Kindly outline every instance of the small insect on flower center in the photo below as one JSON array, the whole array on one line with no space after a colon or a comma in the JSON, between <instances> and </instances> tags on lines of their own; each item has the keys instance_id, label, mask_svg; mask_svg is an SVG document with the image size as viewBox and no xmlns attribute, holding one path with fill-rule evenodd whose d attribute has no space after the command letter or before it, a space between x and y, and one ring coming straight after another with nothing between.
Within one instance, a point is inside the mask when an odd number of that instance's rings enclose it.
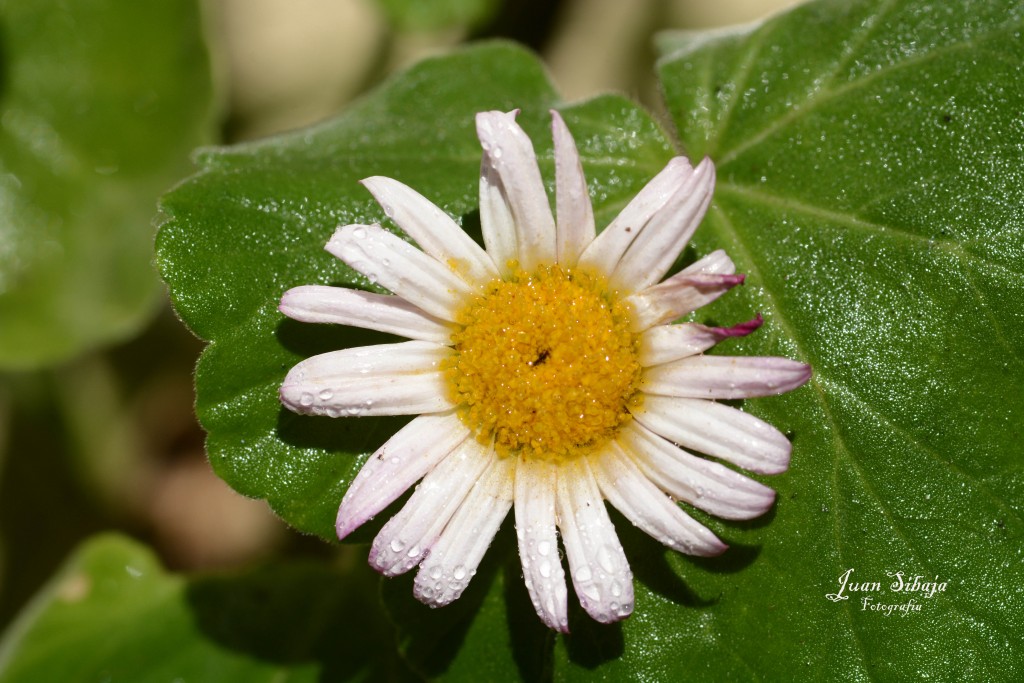
<instances>
[{"instance_id":1,"label":"small insect on flower center","mask_svg":"<svg viewBox=\"0 0 1024 683\"><path fill-rule=\"evenodd\" d=\"M493 444L500 456L517 454L556 460L588 452L613 436L630 417L628 407L639 398L638 337L630 331L630 309L596 276L556 266L542 266L530 274L517 270L510 279L491 281L484 294L469 302L458 317L462 327L451 336L455 353L445 361L451 398L460 408L460 416L482 443Z\"/></svg>"}]
</instances>

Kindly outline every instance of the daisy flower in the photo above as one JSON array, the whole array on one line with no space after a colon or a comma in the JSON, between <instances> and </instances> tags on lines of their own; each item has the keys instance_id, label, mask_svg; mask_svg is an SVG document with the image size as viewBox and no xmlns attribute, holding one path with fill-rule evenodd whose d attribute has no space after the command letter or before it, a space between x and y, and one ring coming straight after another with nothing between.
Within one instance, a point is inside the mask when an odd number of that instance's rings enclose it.
<instances>
[{"instance_id":1,"label":"daisy flower","mask_svg":"<svg viewBox=\"0 0 1024 683\"><path fill-rule=\"evenodd\" d=\"M764 475L786 470L792 446L784 435L764 421L717 401L779 394L803 385L811 375L809 366L785 358L703 355L716 342L756 331L762 318L725 328L672 322L710 302L744 280L724 251L715 251L662 282L700 222L713 194L714 168L709 158L694 166L684 157L673 158L599 235L575 143L561 117L552 111L555 167L555 214L550 206L532 144L511 113L478 113L475 126L483 149L479 200L484 249L428 199L394 179L376 176L362 181L384 211L420 248L375 224L338 227L325 249L394 295L323 286L299 286L283 294L280 311L300 321L349 325L396 334L411 341L339 350L303 360L289 372L280 390L281 401L294 412L335 416L418 415L368 459L342 499L336 523L342 539L419 482L403 508L385 524L371 545L369 563L388 577L417 568L414 595L429 606L447 605L462 594L509 510L513 508L524 581L539 617L552 629L568 631L567 591L561 546L579 604L598 622L614 622L633 611L632 573L603 501L607 500L634 524L673 550L703 557L722 553L727 545L685 512L677 500L726 520L756 518L772 506L775 492L718 461Z\"/></svg>"}]
</instances>

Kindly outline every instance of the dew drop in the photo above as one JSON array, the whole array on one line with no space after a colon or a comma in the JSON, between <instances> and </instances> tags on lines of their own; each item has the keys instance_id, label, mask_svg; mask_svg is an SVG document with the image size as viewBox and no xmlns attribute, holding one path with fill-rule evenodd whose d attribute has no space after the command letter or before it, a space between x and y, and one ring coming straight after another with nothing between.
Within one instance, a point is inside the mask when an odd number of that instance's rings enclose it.
<instances>
[{"instance_id":1,"label":"dew drop","mask_svg":"<svg viewBox=\"0 0 1024 683\"><path fill-rule=\"evenodd\" d=\"M319 394L319 398L323 401L329 401L333 396L333 391L329 389L323 389Z\"/></svg>"},{"instance_id":2,"label":"dew drop","mask_svg":"<svg viewBox=\"0 0 1024 683\"><path fill-rule=\"evenodd\" d=\"M312 405L314 401L313 395L309 393L303 393L300 398L300 406L308 407Z\"/></svg>"},{"instance_id":3,"label":"dew drop","mask_svg":"<svg viewBox=\"0 0 1024 683\"><path fill-rule=\"evenodd\" d=\"M396 553L400 552L405 548L405 544L401 540L396 538L391 541L390 546L392 551Z\"/></svg>"},{"instance_id":4,"label":"dew drop","mask_svg":"<svg viewBox=\"0 0 1024 683\"><path fill-rule=\"evenodd\" d=\"M547 555L550 551L550 541L542 541L537 544L537 553L543 556Z\"/></svg>"},{"instance_id":5,"label":"dew drop","mask_svg":"<svg viewBox=\"0 0 1024 683\"><path fill-rule=\"evenodd\" d=\"M463 565L459 565L454 568L453 572L453 576L455 579L460 581L466 577L467 571Z\"/></svg>"},{"instance_id":6,"label":"dew drop","mask_svg":"<svg viewBox=\"0 0 1024 683\"><path fill-rule=\"evenodd\" d=\"M434 565L429 571L430 577L436 580L440 578L443 572L443 571L440 565Z\"/></svg>"},{"instance_id":7,"label":"dew drop","mask_svg":"<svg viewBox=\"0 0 1024 683\"><path fill-rule=\"evenodd\" d=\"M358 239L363 239L368 235L365 229L361 227L357 227L352 232L353 236Z\"/></svg>"}]
</instances>

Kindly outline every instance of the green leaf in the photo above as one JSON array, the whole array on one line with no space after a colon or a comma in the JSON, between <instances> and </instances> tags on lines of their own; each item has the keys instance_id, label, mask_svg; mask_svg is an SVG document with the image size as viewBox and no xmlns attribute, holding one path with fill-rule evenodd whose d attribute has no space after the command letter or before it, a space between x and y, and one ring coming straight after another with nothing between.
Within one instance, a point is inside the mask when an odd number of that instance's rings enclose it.
<instances>
[{"instance_id":1,"label":"green leaf","mask_svg":"<svg viewBox=\"0 0 1024 683\"><path fill-rule=\"evenodd\" d=\"M385 593L406 656L421 673L459 680L477 668L511 679L707 680L734 679L1017 679L1024 673L1024 654L1013 645L1022 629L1024 478L1017 445L1024 420L1022 326L1021 110L1022 6L1006 2L928 3L843 1L809 4L749 31L675 42L660 66L666 102L685 151L714 158L720 172L715 202L688 255L726 248L749 283L700 314L708 322L737 322L760 310L767 322L757 335L725 345L724 353L777 354L809 361L817 373L807 389L743 405L789 433L795 446L791 472L768 481L781 495L772 514L742 525L699 517L733 546L719 559L695 560L666 550L613 515L637 578L636 613L618 626L595 625L573 607L568 638L549 635L526 609L512 542L499 541L460 603L438 611L415 605L405 578L388 583ZM522 120L542 156L550 154L542 110L558 103L533 59L507 46L490 46L431 61L392 81L335 122L287 138L202 155L203 170L164 200L169 218L159 237L160 261L180 314L210 345L197 371L198 403L215 468L240 492L266 498L292 525L330 537L336 503L368 452L382 443L396 426L393 421L296 417L279 408L275 392L286 370L302 357L380 337L289 323L273 311L278 295L292 285L312 283L371 285L319 251L336 224L381 219L382 213L353 182L366 174L392 175L420 190L473 230L478 152L471 128L473 111L523 106ZM564 109L580 148L602 226L669 158L660 130L634 106L614 97ZM890 591L894 571L945 584L935 595ZM826 599L849 568L854 582L878 582L878 589L836 603ZM903 616L862 609L861 598L922 608Z\"/></svg>"},{"instance_id":2,"label":"green leaf","mask_svg":"<svg viewBox=\"0 0 1024 683\"><path fill-rule=\"evenodd\" d=\"M1021 68L1024 64L1024 6L1017 2L841 1L813 2L748 33L685 45L662 60L660 71L667 102L686 151L714 158L719 174L714 207L694 243L697 253L725 247L749 280L743 293L724 298L708 314L729 321L761 308L767 321L763 331L735 346L753 354L780 353L809 362L816 370L809 388L782 398L749 402L746 408L789 430L795 447L790 473L772 480L781 497L770 525L725 537L750 546L757 559L735 573L672 558L688 588L712 604L687 611L637 602L638 617L625 624L626 654L606 671L703 677L829 678L835 670L853 679L1017 680L1024 672L1024 652L1013 644L1022 630L1024 473L1019 447L1024 416L1024 338L1016 332L1024 322L1024 213ZM889 590L897 571L949 584L933 597ZM881 582L880 590L835 603L825 599L849 568L854 581ZM904 604L913 598L922 610L899 617L863 609L864 595L878 603Z\"/></svg>"},{"instance_id":3,"label":"green leaf","mask_svg":"<svg viewBox=\"0 0 1024 683\"><path fill-rule=\"evenodd\" d=\"M58 362L85 349L132 334L146 320L159 300L159 284L151 265L153 209L157 196L186 171L188 151L209 139L211 90L206 51L201 38L197 3L191 0L163 0L141 3L124 0L86 0L67 3L51 0L5 0L0 3L0 42L3 50L0 77L0 330L0 368L30 368Z\"/></svg>"},{"instance_id":4,"label":"green leaf","mask_svg":"<svg viewBox=\"0 0 1024 683\"><path fill-rule=\"evenodd\" d=\"M387 647L393 636L377 615L370 573L345 574L310 562L271 566L238 574L188 577L166 573L149 549L123 537L110 535L93 538L76 552L49 585L10 628L0 644L0 681L7 683L26 681L207 681L256 683L262 681L358 681L403 680L408 677Z\"/></svg>"},{"instance_id":5,"label":"green leaf","mask_svg":"<svg viewBox=\"0 0 1024 683\"><path fill-rule=\"evenodd\" d=\"M474 116L479 110L523 108L520 121L530 132L540 154L550 155L549 110L558 102L536 59L521 49L495 43L428 61L387 83L341 116L316 128L254 144L208 150L198 155L203 170L163 198L165 220L158 237L158 260L179 315L200 336L210 341L197 369L197 412L208 433L207 449L216 472L239 492L268 500L275 511L296 528L333 540L336 511L344 491L367 457L395 431L402 421L380 418L338 419L294 415L280 405L277 391L287 370L301 359L329 350L371 343L386 337L361 330L305 324L285 319L276 309L281 293L297 284L343 284L372 289L373 285L322 249L338 224L384 221L383 212L357 180L373 175L388 175L412 186L478 233L476 212L481 150L475 136ZM607 221L670 158L666 141L648 117L622 98L606 97L564 112L576 136L597 202L598 221Z\"/></svg>"}]
</instances>

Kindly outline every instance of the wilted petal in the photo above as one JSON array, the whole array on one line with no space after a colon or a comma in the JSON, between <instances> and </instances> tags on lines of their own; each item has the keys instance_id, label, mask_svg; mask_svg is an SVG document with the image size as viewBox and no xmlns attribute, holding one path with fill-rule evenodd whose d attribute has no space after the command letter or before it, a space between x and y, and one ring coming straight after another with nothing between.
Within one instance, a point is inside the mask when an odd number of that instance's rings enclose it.
<instances>
[{"instance_id":1,"label":"wilted petal","mask_svg":"<svg viewBox=\"0 0 1024 683\"><path fill-rule=\"evenodd\" d=\"M567 593L564 572L559 555L556 525L556 486L558 467L552 463L524 457L518 459L515 475L515 516L519 550L525 583L537 614L546 625L561 632L568 632Z\"/></svg>"},{"instance_id":2,"label":"wilted petal","mask_svg":"<svg viewBox=\"0 0 1024 683\"><path fill-rule=\"evenodd\" d=\"M498 272L489 256L452 218L430 201L404 184L387 177L377 176L362 180L389 217L419 245L421 249L441 263L447 265L472 286L477 286L498 277Z\"/></svg>"},{"instance_id":3,"label":"wilted petal","mask_svg":"<svg viewBox=\"0 0 1024 683\"><path fill-rule=\"evenodd\" d=\"M289 409L300 413L337 416L401 415L442 412L453 407L446 397L447 389L446 379L439 367L440 361L452 352L448 347L428 342L410 341L401 343L351 348L318 355L300 362L289 371L280 389L280 399Z\"/></svg>"},{"instance_id":4,"label":"wilted petal","mask_svg":"<svg viewBox=\"0 0 1024 683\"><path fill-rule=\"evenodd\" d=\"M436 607L444 606L459 598L473 576L493 538L512 505L514 469L514 461L510 458L497 458L492 455L488 466L446 526L428 556L421 564L414 583L414 594L421 602Z\"/></svg>"},{"instance_id":5,"label":"wilted petal","mask_svg":"<svg viewBox=\"0 0 1024 683\"><path fill-rule=\"evenodd\" d=\"M727 405L705 400L648 395L641 406L631 410L636 420L652 431L675 443L708 455L723 459L747 470L761 474L776 474L786 471L790 460L791 444L784 434L771 425L754 416Z\"/></svg>"},{"instance_id":6,"label":"wilted petal","mask_svg":"<svg viewBox=\"0 0 1024 683\"><path fill-rule=\"evenodd\" d=\"M732 337L742 337L758 329L763 323L763 319L759 314L755 319L730 327L710 327L695 323L685 323L673 325L660 325L647 329L641 336L641 346L638 361L645 367L658 365L701 353L723 340Z\"/></svg>"},{"instance_id":7,"label":"wilted petal","mask_svg":"<svg viewBox=\"0 0 1024 683\"><path fill-rule=\"evenodd\" d=\"M532 271L537 265L556 262L555 226L547 196L537 163L532 143L527 135L515 122L515 112L506 113L493 111L477 114L477 131L485 155L498 177L501 189L514 221L517 240L519 266L526 271Z\"/></svg>"},{"instance_id":8,"label":"wilted petal","mask_svg":"<svg viewBox=\"0 0 1024 683\"><path fill-rule=\"evenodd\" d=\"M310 285L296 287L286 291L282 297L279 310L290 318L305 322L339 324L375 330L413 339L444 344L449 343L452 328L448 323L428 314L400 297L329 286Z\"/></svg>"},{"instance_id":9,"label":"wilted petal","mask_svg":"<svg viewBox=\"0 0 1024 683\"><path fill-rule=\"evenodd\" d=\"M554 147L556 182L557 248L558 262L564 267L574 267L581 253L595 238L596 232L593 210L576 145L564 121L557 111L551 110Z\"/></svg>"},{"instance_id":10,"label":"wilted petal","mask_svg":"<svg viewBox=\"0 0 1024 683\"><path fill-rule=\"evenodd\" d=\"M733 287L743 283L744 275L734 275L735 266L724 251L719 250L708 255L660 284L642 290L626 299L634 312L632 328L634 332L641 332L651 327L673 321L713 301Z\"/></svg>"},{"instance_id":11,"label":"wilted petal","mask_svg":"<svg viewBox=\"0 0 1024 683\"><path fill-rule=\"evenodd\" d=\"M342 539L393 502L469 436L469 432L453 412L436 415L421 415L402 428L368 459L350 485L342 501L337 515L336 528L338 538Z\"/></svg>"},{"instance_id":12,"label":"wilted petal","mask_svg":"<svg viewBox=\"0 0 1024 683\"><path fill-rule=\"evenodd\" d=\"M375 283L400 296L430 314L445 320L453 320L456 312L464 301L475 293L474 289L445 265L377 225L350 225L338 229L326 246L327 251L334 255Z\"/></svg>"},{"instance_id":13,"label":"wilted petal","mask_svg":"<svg viewBox=\"0 0 1024 683\"><path fill-rule=\"evenodd\" d=\"M676 498L723 519L749 519L759 516L769 509L775 500L775 494L772 489L721 464L686 452L648 429L643 422L638 421L623 428L619 441L624 451L656 486Z\"/></svg>"},{"instance_id":14,"label":"wilted petal","mask_svg":"<svg viewBox=\"0 0 1024 683\"><path fill-rule=\"evenodd\" d=\"M381 530L372 543L369 558L370 565L386 576L394 576L413 569L430 552L446 525L492 459L490 451L485 449L472 438L466 439L425 476L405 505Z\"/></svg>"},{"instance_id":15,"label":"wilted petal","mask_svg":"<svg viewBox=\"0 0 1024 683\"><path fill-rule=\"evenodd\" d=\"M657 541L677 551L696 556L716 556L725 551L728 547L709 530L692 518L642 474L634 463L623 454L618 446L613 444L601 457L592 460L592 467L601 490L610 503L638 527Z\"/></svg>"},{"instance_id":16,"label":"wilted petal","mask_svg":"<svg viewBox=\"0 0 1024 683\"><path fill-rule=\"evenodd\" d=\"M603 623L618 621L628 616L633 610L633 596L632 573L619 540L605 508L601 493L586 462L580 458L560 464L557 495L558 521L574 586L582 607L594 619Z\"/></svg>"},{"instance_id":17,"label":"wilted petal","mask_svg":"<svg viewBox=\"0 0 1024 683\"><path fill-rule=\"evenodd\" d=\"M642 389L645 393L682 397L712 399L733 399L759 397L781 394L802 386L811 376L811 366L790 359L777 357L713 356L690 356L674 362L648 368L644 371L641 382Z\"/></svg>"}]
</instances>

